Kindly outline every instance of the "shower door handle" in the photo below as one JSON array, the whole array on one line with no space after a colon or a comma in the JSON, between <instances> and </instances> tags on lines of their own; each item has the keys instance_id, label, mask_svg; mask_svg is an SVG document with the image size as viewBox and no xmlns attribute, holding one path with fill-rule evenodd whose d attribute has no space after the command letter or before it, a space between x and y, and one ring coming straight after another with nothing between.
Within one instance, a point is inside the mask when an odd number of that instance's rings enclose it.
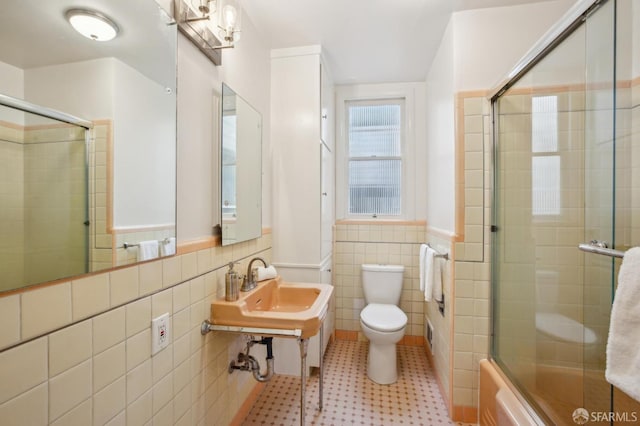
<instances>
[{"instance_id":1,"label":"shower door handle","mask_svg":"<svg viewBox=\"0 0 640 426\"><path fill-rule=\"evenodd\" d=\"M619 250L609 249L607 243L601 241L593 240L588 243L582 243L577 246L582 251L595 254L608 256L616 258L624 258L624 252Z\"/></svg>"}]
</instances>

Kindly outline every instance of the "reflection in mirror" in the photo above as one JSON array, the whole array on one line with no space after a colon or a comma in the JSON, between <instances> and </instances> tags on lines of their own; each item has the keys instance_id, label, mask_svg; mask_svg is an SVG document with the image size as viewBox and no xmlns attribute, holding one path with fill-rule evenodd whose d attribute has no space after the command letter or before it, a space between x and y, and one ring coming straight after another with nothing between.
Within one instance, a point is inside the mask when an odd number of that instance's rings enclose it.
<instances>
[{"instance_id":1,"label":"reflection in mirror","mask_svg":"<svg viewBox=\"0 0 640 426\"><path fill-rule=\"evenodd\" d=\"M239 96L227 85L223 83L222 98L221 189L222 230L222 245L228 245L260 237L262 232L261 214L262 210L261 203L262 191L261 187L262 177L262 118L260 113Z\"/></svg>"},{"instance_id":2,"label":"reflection in mirror","mask_svg":"<svg viewBox=\"0 0 640 426\"><path fill-rule=\"evenodd\" d=\"M0 95L35 106L39 114L32 114L18 107L0 107L0 184L11 191L0 191L0 291L107 269L173 253L175 247L176 28L171 18L152 0L47 0L5 0L0 18ZM113 40L101 42L84 37L75 31L67 20L67 10L85 7L106 16L117 25L118 32ZM39 112L51 109L90 121L89 130L43 117Z\"/></svg>"}]
</instances>

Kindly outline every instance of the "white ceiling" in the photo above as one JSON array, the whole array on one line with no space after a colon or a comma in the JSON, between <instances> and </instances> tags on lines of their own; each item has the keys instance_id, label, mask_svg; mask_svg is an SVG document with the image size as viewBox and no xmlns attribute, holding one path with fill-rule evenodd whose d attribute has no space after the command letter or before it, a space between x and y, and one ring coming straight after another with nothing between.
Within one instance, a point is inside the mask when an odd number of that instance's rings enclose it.
<instances>
[{"instance_id":1,"label":"white ceiling","mask_svg":"<svg viewBox=\"0 0 640 426\"><path fill-rule=\"evenodd\" d=\"M328 65L337 84L369 83L411 81L424 81L452 12L471 9L507 6L553 0L319 0L243 0L245 11L270 48L279 48L318 44L322 45Z\"/></svg>"},{"instance_id":2,"label":"white ceiling","mask_svg":"<svg viewBox=\"0 0 640 426\"><path fill-rule=\"evenodd\" d=\"M175 79L174 58L169 54L168 47L175 44L175 30L167 30L167 24L170 20L154 1L110 0L2 0L2 11L0 15L0 61L7 63L22 69L74 62L106 57L115 57L132 66L148 76L168 86L174 86L170 82ZM75 7L80 7L98 11L106 15L116 22L120 28L120 32L114 40L107 43L96 42L81 36L75 32L65 18L65 10ZM168 57L169 61L161 62L161 60Z\"/></svg>"}]
</instances>

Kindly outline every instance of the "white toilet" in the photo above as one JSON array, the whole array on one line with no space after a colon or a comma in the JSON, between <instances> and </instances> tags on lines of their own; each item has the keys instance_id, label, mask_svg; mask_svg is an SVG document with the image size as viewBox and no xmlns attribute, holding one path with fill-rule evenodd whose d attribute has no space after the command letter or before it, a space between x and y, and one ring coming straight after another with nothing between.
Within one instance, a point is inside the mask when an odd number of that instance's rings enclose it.
<instances>
[{"instance_id":1,"label":"white toilet","mask_svg":"<svg viewBox=\"0 0 640 426\"><path fill-rule=\"evenodd\" d=\"M398 306L401 297L404 266L400 265L386 265L362 264L362 278L365 300L367 304L360 314L361 329L370 342L369 349L367 373L369 378L373 381L380 384L390 384L396 382L397 378L396 343L402 339L408 319L406 315Z\"/></svg>"}]
</instances>

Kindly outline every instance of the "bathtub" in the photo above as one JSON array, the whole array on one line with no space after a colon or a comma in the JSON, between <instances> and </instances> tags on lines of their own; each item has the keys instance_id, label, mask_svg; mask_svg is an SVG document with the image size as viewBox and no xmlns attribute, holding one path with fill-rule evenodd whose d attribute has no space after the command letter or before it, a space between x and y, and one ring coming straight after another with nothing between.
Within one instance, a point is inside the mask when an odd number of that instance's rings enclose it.
<instances>
[{"instance_id":1,"label":"bathtub","mask_svg":"<svg viewBox=\"0 0 640 426\"><path fill-rule=\"evenodd\" d=\"M478 420L480 426L530 426L545 425L541 421L534 419L525 406L506 382L502 373L497 365L492 361L485 359L480 361L480 380L479 411Z\"/></svg>"}]
</instances>

